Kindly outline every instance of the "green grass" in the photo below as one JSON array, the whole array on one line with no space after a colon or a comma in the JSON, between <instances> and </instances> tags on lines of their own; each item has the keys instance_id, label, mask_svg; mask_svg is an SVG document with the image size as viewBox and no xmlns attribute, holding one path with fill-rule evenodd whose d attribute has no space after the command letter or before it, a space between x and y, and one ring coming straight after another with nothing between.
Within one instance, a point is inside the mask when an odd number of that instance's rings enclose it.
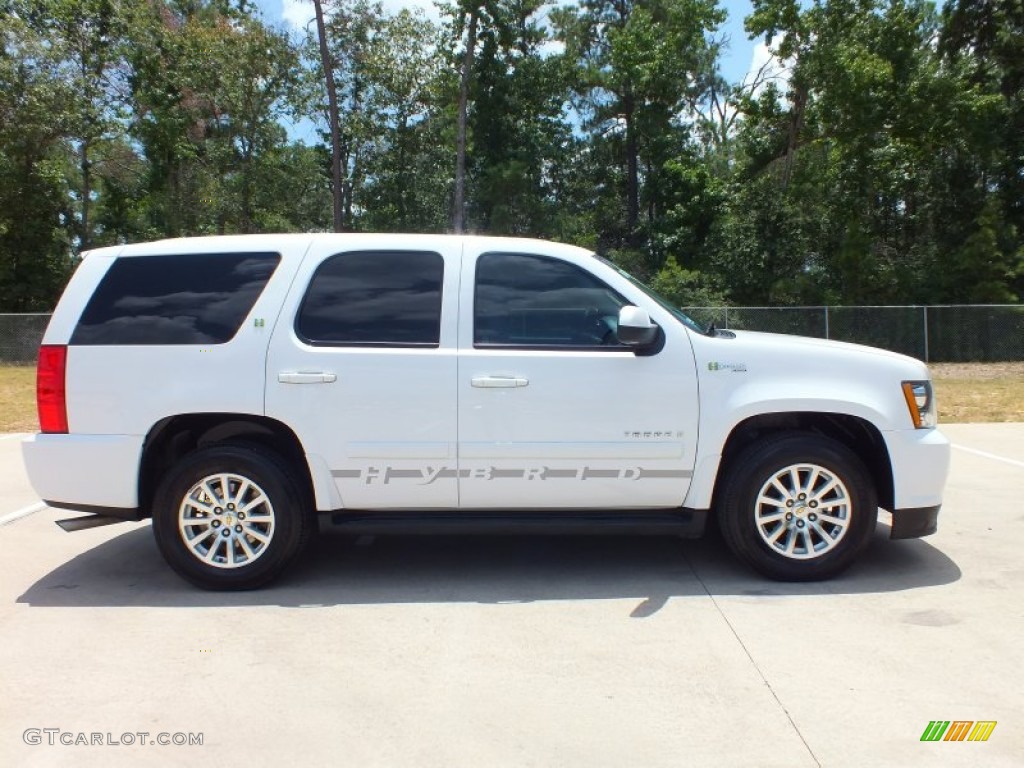
<instances>
[{"instance_id":1,"label":"green grass","mask_svg":"<svg viewBox=\"0 0 1024 768\"><path fill-rule=\"evenodd\" d=\"M0 432L35 432L38 428L35 394L35 366L0 366Z\"/></svg>"},{"instance_id":2,"label":"green grass","mask_svg":"<svg viewBox=\"0 0 1024 768\"><path fill-rule=\"evenodd\" d=\"M935 364L931 366L938 405L940 423L973 422L1024 422L1024 362L1011 363L969 364Z\"/></svg>"}]
</instances>

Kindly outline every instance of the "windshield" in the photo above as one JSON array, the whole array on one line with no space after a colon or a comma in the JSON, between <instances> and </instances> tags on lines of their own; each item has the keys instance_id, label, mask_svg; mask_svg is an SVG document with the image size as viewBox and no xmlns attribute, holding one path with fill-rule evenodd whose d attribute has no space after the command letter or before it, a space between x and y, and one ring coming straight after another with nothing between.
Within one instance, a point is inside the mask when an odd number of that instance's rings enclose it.
<instances>
[{"instance_id":1,"label":"windshield","mask_svg":"<svg viewBox=\"0 0 1024 768\"><path fill-rule=\"evenodd\" d=\"M706 334L708 330L695 321L668 300L611 261L594 253L595 258L613 269L689 328L702 334Z\"/></svg>"}]
</instances>

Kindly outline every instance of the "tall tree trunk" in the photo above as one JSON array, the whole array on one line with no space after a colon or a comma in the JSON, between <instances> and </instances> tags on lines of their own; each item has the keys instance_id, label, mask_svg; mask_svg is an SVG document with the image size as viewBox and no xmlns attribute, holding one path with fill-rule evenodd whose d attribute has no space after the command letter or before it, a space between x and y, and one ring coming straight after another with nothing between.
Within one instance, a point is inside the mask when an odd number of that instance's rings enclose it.
<instances>
[{"instance_id":1,"label":"tall tree trunk","mask_svg":"<svg viewBox=\"0 0 1024 768\"><path fill-rule=\"evenodd\" d=\"M167 231L167 237L173 238L183 235L181 210L187 206L182 206L181 191L181 164L178 159L172 157L170 161L171 165L169 173L170 177L171 204L165 207L165 227Z\"/></svg>"},{"instance_id":2,"label":"tall tree trunk","mask_svg":"<svg viewBox=\"0 0 1024 768\"><path fill-rule=\"evenodd\" d=\"M333 226L335 232L341 232L343 228L343 216L344 208L341 166L340 122L333 66L328 47L322 4L322 0L314 0L320 51L328 95L328 103L332 153Z\"/></svg>"},{"instance_id":3,"label":"tall tree trunk","mask_svg":"<svg viewBox=\"0 0 1024 768\"><path fill-rule=\"evenodd\" d=\"M658 184L659 180L650 162L645 162L645 188L648 194L647 211L647 223L652 226L657 219L658 211L656 202L658 198Z\"/></svg>"},{"instance_id":4,"label":"tall tree trunk","mask_svg":"<svg viewBox=\"0 0 1024 768\"><path fill-rule=\"evenodd\" d=\"M81 253L91 248L91 224L90 220L91 204L92 180L91 168L92 164L89 158L90 140L82 139L80 146L80 165L82 182L81 221L81 228L79 240L79 249Z\"/></svg>"},{"instance_id":5,"label":"tall tree trunk","mask_svg":"<svg viewBox=\"0 0 1024 768\"><path fill-rule=\"evenodd\" d=\"M358 137L350 132L346 140L346 148L344 158L345 177L344 188L343 231L352 231L354 199L354 193L359 181L361 171L360 154L361 144ZM353 78L351 93L351 106L350 113L358 124L362 109L361 101L362 97L362 86L360 78L356 74Z\"/></svg>"},{"instance_id":6,"label":"tall tree trunk","mask_svg":"<svg viewBox=\"0 0 1024 768\"><path fill-rule=\"evenodd\" d=\"M466 48L461 75L458 106L457 136L455 182L452 224L453 231L457 234L464 233L466 157L467 129L467 117L469 85L476 41L479 8L474 8L470 13Z\"/></svg>"},{"instance_id":7,"label":"tall tree trunk","mask_svg":"<svg viewBox=\"0 0 1024 768\"><path fill-rule=\"evenodd\" d=\"M398 143L399 151L397 163L399 187L398 209L401 231L411 231L407 219L408 206L407 202L408 188L406 166L407 147L406 149L408 117L404 110L400 116L397 128Z\"/></svg>"},{"instance_id":8,"label":"tall tree trunk","mask_svg":"<svg viewBox=\"0 0 1024 768\"><path fill-rule=\"evenodd\" d=\"M794 164L796 151L798 147L799 137L803 127L804 116L808 94L807 87L801 84L795 88L793 106L791 110L786 152L784 161L782 183L782 188L786 190L791 180Z\"/></svg>"},{"instance_id":9,"label":"tall tree trunk","mask_svg":"<svg viewBox=\"0 0 1024 768\"><path fill-rule=\"evenodd\" d=\"M91 220L92 164L90 159L91 139L95 125L90 119L90 110L86 108L83 115L83 135L80 145L79 161L82 185L81 194L81 227L79 235L79 251L83 252L89 249L91 244ZM90 76L89 62L84 39L79 38L78 60L82 82L90 108L94 102L93 87L94 81ZM102 72L101 66L95 74L97 82Z\"/></svg>"},{"instance_id":10,"label":"tall tree trunk","mask_svg":"<svg viewBox=\"0 0 1024 768\"><path fill-rule=\"evenodd\" d=\"M623 100L623 105L626 125L627 185L626 195L627 199L627 234L631 242L637 229L639 213L638 144L635 123L635 105L632 95L627 95Z\"/></svg>"},{"instance_id":11,"label":"tall tree trunk","mask_svg":"<svg viewBox=\"0 0 1024 768\"><path fill-rule=\"evenodd\" d=\"M243 147L242 164L242 190L241 223L240 229L244 233L252 233L254 229L252 219L252 167L253 149L255 140L245 136L242 140Z\"/></svg>"}]
</instances>

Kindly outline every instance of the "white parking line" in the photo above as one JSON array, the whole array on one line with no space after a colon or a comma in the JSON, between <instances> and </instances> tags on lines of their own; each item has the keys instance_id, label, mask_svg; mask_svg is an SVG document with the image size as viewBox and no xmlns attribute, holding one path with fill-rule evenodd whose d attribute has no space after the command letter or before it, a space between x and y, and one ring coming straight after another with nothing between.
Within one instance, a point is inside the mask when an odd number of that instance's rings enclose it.
<instances>
[{"instance_id":1,"label":"white parking line","mask_svg":"<svg viewBox=\"0 0 1024 768\"><path fill-rule=\"evenodd\" d=\"M952 447L962 451L970 453L986 458L1003 462L1015 466L1024 468L1024 462L983 451L955 444L952 444Z\"/></svg>"},{"instance_id":2,"label":"white parking line","mask_svg":"<svg viewBox=\"0 0 1024 768\"><path fill-rule=\"evenodd\" d=\"M20 438L27 437L29 433L11 433L7 434L0 434L0 441Z\"/></svg>"},{"instance_id":3,"label":"white parking line","mask_svg":"<svg viewBox=\"0 0 1024 768\"><path fill-rule=\"evenodd\" d=\"M48 506L41 501L0 517L0 526L5 526L27 516L46 508Z\"/></svg>"}]
</instances>

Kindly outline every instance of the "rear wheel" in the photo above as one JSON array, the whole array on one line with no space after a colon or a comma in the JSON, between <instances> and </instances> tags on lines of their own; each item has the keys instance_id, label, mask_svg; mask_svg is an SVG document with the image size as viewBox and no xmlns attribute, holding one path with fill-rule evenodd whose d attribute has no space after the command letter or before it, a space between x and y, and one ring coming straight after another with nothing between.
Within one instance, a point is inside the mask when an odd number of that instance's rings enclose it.
<instances>
[{"instance_id":1,"label":"rear wheel","mask_svg":"<svg viewBox=\"0 0 1024 768\"><path fill-rule=\"evenodd\" d=\"M876 490L861 460L843 444L814 434L794 434L785 436L768 436L752 444L730 463L716 510L724 540L737 557L770 578L789 581L818 580L833 577L849 566L872 537L878 514Z\"/></svg>"},{"instance_id":2,"label":"rear wheel","mask_svg":"<svg viewBox=\"0 0 1024 768\"><path fill-rule=\"evenodd\" d=\"M314 527L314 516L303 502L304 496L290 469L276 454L256 446L224 445L205 448L188 455L172 468L158 488L153 504L153 530L159 549L171 567L180 575L197 586L217 590L239 590L259 587L276 578L302 549Z\"/></svg>"}]
</instances>

